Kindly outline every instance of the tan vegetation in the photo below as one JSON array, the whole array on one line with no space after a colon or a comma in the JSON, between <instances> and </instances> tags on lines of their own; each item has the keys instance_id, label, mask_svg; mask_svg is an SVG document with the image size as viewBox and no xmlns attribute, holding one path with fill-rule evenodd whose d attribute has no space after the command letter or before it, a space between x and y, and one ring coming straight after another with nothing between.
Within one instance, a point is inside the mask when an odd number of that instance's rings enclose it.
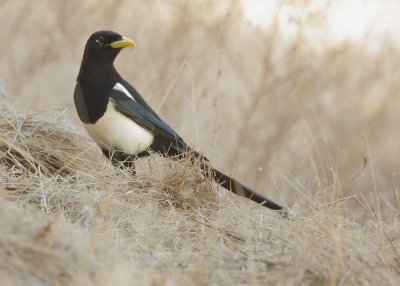
<instances>
[{"instance_id":1,"label":"tan vegetation","mask_svg":"<svg viewBox=\"0 0 400 286\"><path fill-rule=\"evenodd\" d=\"M279 9L272 17L270 29L258 29L242 21L242 10L237 2L192 1L101 1L46 1L0 1L0 21L2 25L0 59L1 109L0 124L0 273L3 285L158 285L245 284L289 285L399 285L400 266L398 213L400 201L398 197L400 136L398 130L400 99L398 95L400 58L397 44L387 35L375 40L373 48L367 36L356 42L325 42L318 29L323 29L324 11L292 10L291 21L296 27L295 37L287 38L282 30ZM71 99L85 41L92 32L107 28L134 38L138 48L122 52L116 63L118 69L189 144L197 146L215 165L266 196L288 206L292 216L288 219L231 195L200 175L199 169L185 161L175 162L154 155L138 162L138 175L133 177L127 170L113 168L81 129ZM310 7L314 1L293 1L288 7Z\"/></svg>"}]
</instances>

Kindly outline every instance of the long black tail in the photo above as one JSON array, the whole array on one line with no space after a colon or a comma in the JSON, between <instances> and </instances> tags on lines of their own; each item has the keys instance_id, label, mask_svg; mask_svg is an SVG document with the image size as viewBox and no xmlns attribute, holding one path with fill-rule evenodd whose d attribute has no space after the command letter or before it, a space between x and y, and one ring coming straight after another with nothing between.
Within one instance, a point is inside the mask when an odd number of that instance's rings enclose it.
<instances>
[{"instance_id":1,"label":"long black tail","mask_svg":"<svg viewBox=\"0 0 400 286\"><path fill-rule=\"evenodd\" d=\"M178 143L172 144L168 150L163 151L170 156L177 156L178 158L182 158L182 156L188 158L193 162L199 162L204 175L209 176L211 175L216 182L229 191L231 191L236 194L245 197L270 209L275 210L283 210L283 207L249 188L236 180L228 176L209 165L209 160L201 154L186 145L180 147Z\"/></svg>"},{"instance_id":2,"label":"long black tail","mask_svg":"<svg viewBox=\"0 0 400 286\"><path fill-rule=\"evenodd\" d=\"M270 209L275 210L282 210L283 207L276 203L268 199L260 194L256 192L232 178L212 167L206 162L202 161L202 169L207 176L211 170L211 172L213 177L216 182L226 189L238 195L245 197Z\"/></svg>"},{"instance_id":3,"label":"long black tail","mask_svg":"<svg viewBox=\"0 0 400 286\"><path fill-rule=\"evenodd\" d=\"M163 154L168 155L176 158L189 157L191 161L200 163L201 168L205 176L211 176L216 182L229 191L231 191L236 194L247 198L268 208L274 210L282 210L283 207L249 188L236 180L212 167L208 164L208 159L197 152L192 150L188 152L183 152L179 150L170 149ZM114 165L122 162L125 167L132 168L134 174L134 162L135 158L150 155L147 151L139 154L135 156L127 154L122 151L117 151L109 152L108 150L102 149L104 155L108 157Z\"/></svg>"}]
</instances>

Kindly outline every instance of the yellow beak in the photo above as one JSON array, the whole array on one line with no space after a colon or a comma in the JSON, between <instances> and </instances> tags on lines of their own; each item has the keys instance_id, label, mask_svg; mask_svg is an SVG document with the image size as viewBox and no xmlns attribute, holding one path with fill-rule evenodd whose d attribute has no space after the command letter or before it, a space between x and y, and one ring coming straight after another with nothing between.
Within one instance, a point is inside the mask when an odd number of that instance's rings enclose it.
<instances>
[{"instance_id":1,"label":"yellow beak","mask_svg":"<svg viewBox=\"0 0 400 286\"><path fill-rule=\"evenodd\" d=\"M110 44L111 47L114 48L121 48L133 46L137 45L135 43L132 39L131 39L127 37L122 37L122 40L115 41Z\"/></svg>"}]
</instances>

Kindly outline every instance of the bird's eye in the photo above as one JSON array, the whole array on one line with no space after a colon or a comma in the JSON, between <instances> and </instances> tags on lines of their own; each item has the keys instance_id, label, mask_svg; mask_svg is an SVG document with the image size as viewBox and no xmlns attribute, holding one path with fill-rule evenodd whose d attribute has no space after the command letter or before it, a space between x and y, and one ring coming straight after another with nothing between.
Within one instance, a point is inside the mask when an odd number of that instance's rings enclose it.
<instances>
[{"instance_id":1,"label":"bird's eye","mask_svg":"<svg viewBox=\"0 0 400 286\"><path fill-rule=\"evenodd\" d=\"M104 45L105 41L105 38L102 36L100 36L96 41L100 46Z\"/></svg>"}]
</instances>

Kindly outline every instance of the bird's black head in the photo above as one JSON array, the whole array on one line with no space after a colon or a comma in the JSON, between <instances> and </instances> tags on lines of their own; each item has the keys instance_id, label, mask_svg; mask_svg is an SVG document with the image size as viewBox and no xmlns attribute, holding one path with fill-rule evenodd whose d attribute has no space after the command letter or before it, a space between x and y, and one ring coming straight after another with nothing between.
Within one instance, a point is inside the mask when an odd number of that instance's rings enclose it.
<instances>
[{"instance_id":1,"label":"bird's black head","mask_svg":"<svg viewBox=\"0 0 400 286\"><path fill-rule=\"evenodd\" d=\"M107 64L112 64L116 56L117 56L121 49L125 47L134 46L135 44L131 39L122 36L117 33L110 31L103 30L95 33L91 35L86 44L83 60L82 64L98 65Z\"/></svg>"}]
</instances>

